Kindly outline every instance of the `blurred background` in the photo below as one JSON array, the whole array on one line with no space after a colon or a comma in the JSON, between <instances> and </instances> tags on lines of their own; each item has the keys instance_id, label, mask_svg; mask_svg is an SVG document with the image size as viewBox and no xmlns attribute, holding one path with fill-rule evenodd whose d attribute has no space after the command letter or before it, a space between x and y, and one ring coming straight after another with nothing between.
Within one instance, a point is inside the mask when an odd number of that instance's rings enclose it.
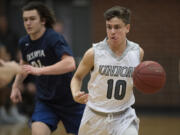
<instances>
[{"instance_id":1,"label":"blurred background","mask_svg":"<svg viewBox=\"0 0 180 135\"><path fill-rule=\"evenodd\" d=\"M104 11L109 8L116 5L123 6L130 8L132 12L131 29L128 35L128 39L138 43L144 49L145 53L144 60L153 60L158 62L165 68L167 79L164 88L158 93L150 95L143 94L137 90L134 91L136 99L136 102L134 106L140 119L140 135L180 135L180 44L180 0L102 0L36 0L41 1L48 5L55 13L57 19L57 23L54 28L58 32L62 33L68 42L72 49L76 60L77 66L85 51L93 45L91 44L103 40L106 36L105 21L103 15ZM25 80L23 87L24 91L23 94L24 102L16 106L11 104L9 100L9 96L11 88L11 84L4 88L0 89L0 135L29 135L30 133L29 129L26 124L20 125L20 123L26 123L28 118L30 117L33 109L33 100L35 89L32 75ZM18 39L22 36L26 34L23 25L23 21L21 15L21 7L30 0L0 0L0 58L6 60L19 60ZM83 89L87 89L86 86L89 77L87 77L84 82ZM60 134L59 129L53 134Z\"/></svg>"}]
</instances>

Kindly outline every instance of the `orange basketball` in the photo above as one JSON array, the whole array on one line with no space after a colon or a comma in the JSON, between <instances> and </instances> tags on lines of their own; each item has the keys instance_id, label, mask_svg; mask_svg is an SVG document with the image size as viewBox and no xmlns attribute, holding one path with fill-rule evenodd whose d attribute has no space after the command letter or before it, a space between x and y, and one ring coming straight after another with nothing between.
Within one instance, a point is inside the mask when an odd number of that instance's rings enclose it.
<instances>
[{"instance_id":1,"label":"orange basketball","mask_svg":"<svg viewBox=\"0 0 180 135\"><path fill-rule=\"evenodd\" d=\"M162 66L158 63L154 61L145 61L141 63L140 63L135 69L133 73L133 79L134 85L136 88L138 90L144 93L155 93L161 89L165 85L166 79L166 75L165 71Z\"/></svg>"}]
</instances>

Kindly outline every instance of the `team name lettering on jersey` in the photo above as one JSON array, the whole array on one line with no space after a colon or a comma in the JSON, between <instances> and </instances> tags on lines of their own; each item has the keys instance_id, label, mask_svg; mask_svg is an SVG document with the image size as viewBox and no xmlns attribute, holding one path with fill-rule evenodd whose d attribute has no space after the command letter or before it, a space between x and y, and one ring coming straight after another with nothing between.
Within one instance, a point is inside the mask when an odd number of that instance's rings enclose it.
<instances>
[{"instance_id":1,"label":"team name lettering on jersey","mask_svg":"<svg viewBox=\"0 0 180 135\"><path fill-rule=\"evenodd\" d=\"M37 50L35 51L30 53L26 55L27 61L30 61L36 58L42 57L46 57L45 56L44 50Z\"/></svg>"},{"instance_id":2,"label":"team name lettering on jersey","mask_svg":"<svg viewBox=\"0 0 180 135\"><path fill-rule=\"evenodd\" d=\"M135 67L120 66L105 65L99 65L99 73L102 75L108 76L112 76L119 77L117 76L126 77L132 77L132 73L133 73Z\"/></svg>"}]
</instances>

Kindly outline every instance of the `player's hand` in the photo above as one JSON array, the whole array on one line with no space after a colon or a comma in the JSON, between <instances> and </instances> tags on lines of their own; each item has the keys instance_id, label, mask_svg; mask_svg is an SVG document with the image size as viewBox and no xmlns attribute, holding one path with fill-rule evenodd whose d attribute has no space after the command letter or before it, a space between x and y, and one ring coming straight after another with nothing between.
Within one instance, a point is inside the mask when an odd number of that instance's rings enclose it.
<instances>
[{"instance_id":1,"label":"player's hand","mask_svg":"<svg viewBox=\"0 0 180 135\"><path fill-rule=\"evenodd\" d=\"M23 71L27 72L26 73L38 76L40 75L40 69L42 69L38 67L34 67L30 65L23 65Z\"/></svg>"},{"instance_id":2,"label":"player's hand","mask_svg":"<svg viewBox=\"0 0 180 135\"><path fill-rule=\"evenodd\" d=\"M19 88L13 88L11 93L10 98L11 99L13 103L17 103L22 102L22 98L21 93Z\"/></svg>"},{"instance_id":3,"label":"player's hand","mask_svg":"<svg viewBox=\"0 0 180 135\"><path fill-rule=\"evenodd\" d=\"M76 92L73 96L74 100L79 103L82 104L86 104L88 100L88 94L83 91L78 91L80 92Z\"/></svg>"}]
</instances>

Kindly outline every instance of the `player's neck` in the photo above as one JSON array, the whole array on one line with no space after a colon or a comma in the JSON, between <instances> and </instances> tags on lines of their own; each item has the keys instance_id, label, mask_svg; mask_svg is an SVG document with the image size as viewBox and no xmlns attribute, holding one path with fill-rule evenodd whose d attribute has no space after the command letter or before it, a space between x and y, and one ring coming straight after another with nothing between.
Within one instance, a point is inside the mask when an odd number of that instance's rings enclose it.
<instances>
[{"instance_id":1,"label":"player's neck","mask_svg":"<svg viewBox=\"0 0 180 135\"><path fill-rule=\"evenodd\" d=\"M44 33L46 30L46 28L45 27L41 27L43 28L39 31L30 35L31 40L36 40L40 38Z\"/></svg>"},{"instance_id":2,"label":"player's neck","mask_svg":"<svg viewBox=\"0 0 180 135\"><path fill-rule=\"evenodd\" d=\"M126 44L126 40L122 41L122 42L117 44L116 42L116 44L111 42L111 41L108 40L107 42L108 42L110 48L117 56L121 56L124 51L125 50L127 45Z\"/></svg>"}]
</instances>

